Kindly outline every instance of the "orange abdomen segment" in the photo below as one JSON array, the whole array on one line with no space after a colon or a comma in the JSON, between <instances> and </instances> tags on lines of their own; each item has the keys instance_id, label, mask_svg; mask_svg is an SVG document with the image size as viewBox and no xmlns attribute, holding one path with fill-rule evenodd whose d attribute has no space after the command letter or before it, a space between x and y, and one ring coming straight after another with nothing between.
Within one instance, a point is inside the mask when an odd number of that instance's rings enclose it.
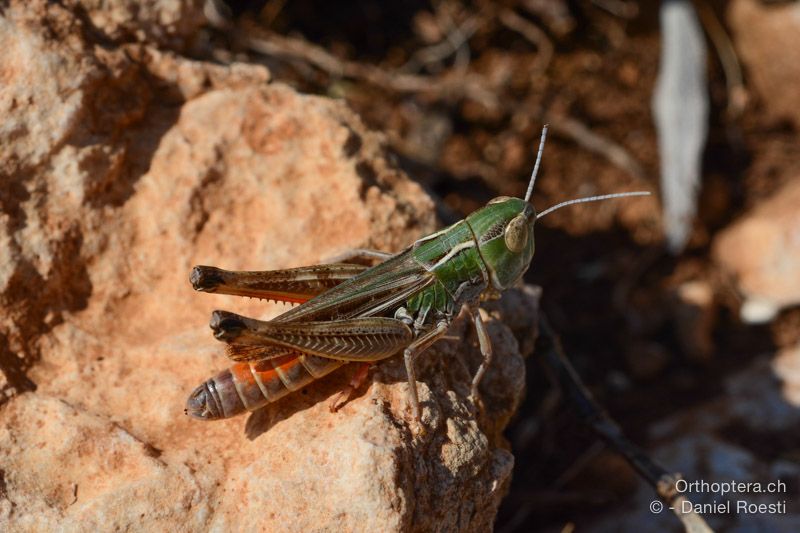
<instances>
[{"instance_id":1,"label":"orange abdomen segment","mask_svg":"<svg viewBox=\"0 0 800 533\"><path fill-rule=\"evenodd\" d=\"M299 389L342 366L345 362L299 353L292 353L282 356L255 362L247 362L237 363L204 383L193 392L187 403L187 413L196 418L208 420L232 417L245 411L253 411L279 399L291 392Z\"/></svg>"}]
</instances>

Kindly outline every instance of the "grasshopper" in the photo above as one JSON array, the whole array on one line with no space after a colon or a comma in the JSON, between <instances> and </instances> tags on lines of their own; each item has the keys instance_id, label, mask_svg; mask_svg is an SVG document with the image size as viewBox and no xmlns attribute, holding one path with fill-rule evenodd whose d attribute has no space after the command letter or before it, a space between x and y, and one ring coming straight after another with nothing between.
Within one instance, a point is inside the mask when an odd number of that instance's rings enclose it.
<instances>
[{"instance_id":1,"label":"grasshopper","mask_svg":"<svg viewBox=\"0 0 800 533\"><path fill-rule=\"evenodd\" d=\"M477 307L482 297L495 295L516 284L528 269L535 251L534 222L554 210L576 203L650 194L646 192L617 193L571 200L553 206L538 214L530 201L548 130L545 125L525 198L499 197L449 227L422 238L397 255L369 250L357 250L347 259L360 255L383 260L372 268L343 262L263 272L233 272L207 266L194 266L189 279L196 291L254 297L301 304L267 322L224 311L213 311L210 324L216 338L228 344L227 354L236 364L197 387L187 401L186 413L197 419L210 420L226 418L263 407L350 362L362 363L349 384L329 404L334 412L365 379L370 365L403 352L414 419L421 421L414 360L429 346L445 335L452 320L465 307L476 328L482 361L471 382L471 400L479 405L478 386L492 358L491 342Z\"/></svg>"}]
</instances>

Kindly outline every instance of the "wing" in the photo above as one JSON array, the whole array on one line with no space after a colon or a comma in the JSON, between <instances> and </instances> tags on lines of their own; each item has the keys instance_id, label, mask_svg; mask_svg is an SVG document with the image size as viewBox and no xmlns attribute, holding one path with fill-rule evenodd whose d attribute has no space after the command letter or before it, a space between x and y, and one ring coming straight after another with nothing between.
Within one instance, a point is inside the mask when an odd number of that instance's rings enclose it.
<instances>
[{"instance_id":1,"label":"wing","mask_svg":"<svg viewBox=\"0 0 800 533\"><path fill-rule=\"evenodd\" d=\"M230 344L226 346L225 355L233 361L251 361L273 359L294 353L295 351L280 347L270 346L259 346L239 344Z\"/></svg>"},{"instance_id":2,"label":"wing","mask_svg":"<svg viewBox=\"0 0 800 533\"><path fill-rule=\"evenodd\" d=\"M287 282L294 283L312 275L312 290L319 290L322 282L333 284L330 288L272 320L274 324L320 322L374 316L403 303L412 295L435 282L433 274L424 269L408 250L372 268L349 264L329 265L265 272L229 272L209 267L196 267L192 275L193 284L197 290L206 290L228 294L255 295L252 290L258 290L258 296L267 295L273 299L277 296L285 298ZM295 350L279 345L263 343L259 345L250 345L231 340L226 352L229 358L238 361L277 358ZM305 291L310 292L307 288L299 289L292 285L292 296L297 297ZM320 280L320 271L325 274L325 279ZM344 275L356 273L343 280ZM280 282L279 288L272 285Z\"/></svg>"},{"instance_id":3,"label":"wing","mask_svg":"<svg viewBox=\"0 0 800 533\"><path fill-rule=\"evenodd\" d=\"M319 321L361 317L376 316L401 303L417 292L433 284L436 280L433 274L422 267L414 258L409 248L404 252L382 263L360 273L325 292L275 318L274 322Z\"/></svg>"}]
</instances>

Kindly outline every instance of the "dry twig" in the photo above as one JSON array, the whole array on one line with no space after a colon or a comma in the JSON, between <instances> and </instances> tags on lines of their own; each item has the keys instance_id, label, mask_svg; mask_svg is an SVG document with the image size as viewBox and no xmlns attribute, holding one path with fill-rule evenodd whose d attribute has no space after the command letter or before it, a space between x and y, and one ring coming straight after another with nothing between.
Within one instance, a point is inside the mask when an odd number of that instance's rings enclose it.
<instances>
[{"instance_id":1,"label":"dry twig","mask_svg":"<svg viewBox=\"0 0 800 533\"><path fill-rule=\"evenodd\" d=\"M599 8L604 10L617 17L629 20L633 19L639 14L639 5L635 2L623 0L592 0L592 3Z\"/></svg>"},{"instance_id":2,"label":"dry twig","mask_svg":"<svg viewBox=\"0 0 800 533\"><path fill-rule=\"evenodd\" d=\"M460 50L474 34L486 21L484 17L477 15L473 15L468 18L459 26L455 26L448 32L443 40L435 44L416 50L409 59L400 69L402 72L415 72L424 66L441 61Z\"/></svg>"},{"instance_id":3,"label":"dry twig","mask_svg":"<svg viewBox=\"0 0 800 533\"><path fill-rule=\"evenodd\" d=\"M438 76L424 76L383 69L373 65L340 59L320 47L300 38L288 37L267 31L251 23L241 22L245 45L252 51L269 56L300 60L312 65L334 77L357 79L393 92L406 93L434 93L440 96L468 97L491 109L497 108L499 103L494 91L484 85L482 77L467 73L456 75L446 73Z\"/></svg>"},{"instance_id":4,"label":"dry twig","mask_svg":"<svg viewBox=\"0 0 800 533\"><path fill-rule=\"evenodd\" d=\"M505 26L521 35L535 46L540 55L536 57L536 61L533 71L537 74L546 71L552 59L554 52L554 46L544 31L531 22L515 13L512 9L501 9L498 15L499 21Z\"/></svg>"},{"instance_id":5,"label":"dry twig","mask_svg":"<svg viewBox=\"0 0 800 533\"><path fill-rule=\"evenodd\" d=\"M560 386L562 390L578 413L609 446L623 456L628 462L655 490L658 495L682 522L686 531L692 533L708 533L712 531L702 517L693 511L691 505L685 506L683 502L688 502L687 498L677 490L677 483L681 478L679 474L672 474L656 463L642 450L627 439L621 430L605 411L598 405L564 354L560 341L548 321L545 315L541 313L539 326L542 337L546 342L542 355L546 367L553 373L552 377ZM684 513L685 508L691 509Z\"/></svg>"},{"instance_id":6,"label":"dry twig","mask_svg":"<svg viewBox=\"0 0 800 533\"><path fill-rule=\"evenodd\" d=\"M715 49L720 61L726 81L727 97L727 105L726 114L731 118L737 118L744 111L749 97L743 79L741 67L732 41L712 9L707 2L700 1L695 4L700 19Z\"/></svg>"},{"instance_id":7,"label":"dry twig","mask_svg":"<svg viewBox=\"0 0 800 533\"><path fill-rule=\"evenodd\" d=\"M558 114L548 114L545 121L549 123L553 132L568 137L584 148L603 157L616 166L622 169L630 175L638 179L646 180L646 175L641 164L622 146L594 132L577 119Z\"/></svg>"}]
</instances>

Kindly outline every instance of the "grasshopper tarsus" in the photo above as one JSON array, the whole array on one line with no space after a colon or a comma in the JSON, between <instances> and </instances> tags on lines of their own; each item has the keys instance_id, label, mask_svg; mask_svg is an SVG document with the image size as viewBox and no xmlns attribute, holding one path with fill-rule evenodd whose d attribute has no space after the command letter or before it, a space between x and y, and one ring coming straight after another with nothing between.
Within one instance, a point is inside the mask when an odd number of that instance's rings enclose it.
<instances>
[{"instance_id":1,"label":"grasshopper tarsus","mask_svg":"<svg viewBox=\"0 0 800 533\"><path fill-rule=\"evenodd\" d=\"M470 394L468 400L474 407L476 411L476 419L480 420L485 414L486 410L485 404L480 394Z\"/></svg>"},{"instance_id":2,"label":"grasshopper tarsus","mask_svg":"<svg viewBox=\"0 0 800 533\"><path fill-rule=\"evenodd\" d=\"M346 404L349 399L350 393L351 392L343 390L339 391L329 403L329 412L336 413Z\"/></svg>"},{"instance_id":3,"label":"grasshopper tarsus","mask_svg":"<svg viewBox=\"0 0 800 533\"><path fill-rule=\"evenodd\" d=\"M351 379L351 381L336 394L329 404L329 410L333 413L337 412L348 403L353 393L354 392L361 387L367 376L372 365L372 363L362 363Z\"/></svg>"}]
</instances>

